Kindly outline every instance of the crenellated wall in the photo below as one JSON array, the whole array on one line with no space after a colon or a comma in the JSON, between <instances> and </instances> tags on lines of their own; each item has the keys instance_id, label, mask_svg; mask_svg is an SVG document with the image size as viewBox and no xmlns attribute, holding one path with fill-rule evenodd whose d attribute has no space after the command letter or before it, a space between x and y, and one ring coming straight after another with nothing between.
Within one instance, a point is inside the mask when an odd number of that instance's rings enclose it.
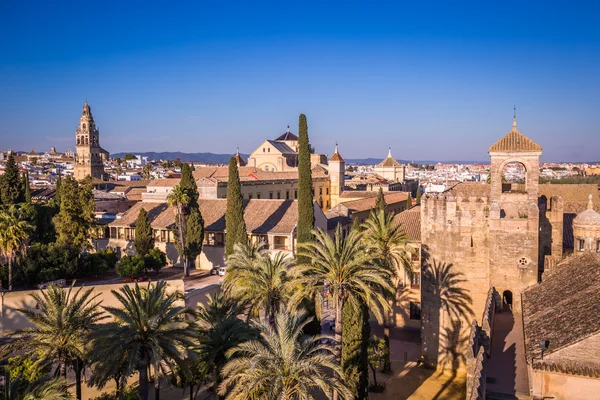
<instances>
[{"instance_id":1,"label":"crenellated wall","mask_svg":"<svg viewBox=\"0 0 600 400\"><path fill-rule=\"evenodd\" d=\"M422 345L424 359L428 364L436 365L445 358L445 353L439 349L445 345L439 343L447 330L452 329L455 321L459 320L465 335L473 315L479 315L483 310L489 283L488 267L489 259L489 243L487 226L489 201L485 194L478 196L474 193L459 194L455 197L451 191L438 195L426 195L422 202L421 215L422 226L421 230L424 258L423 263L422 296ZM442 304L449 304L455 308L460 308L461 304L453 304L442 297L445 289L439 287L445 285L460 290L467 295L460 300L467 311L462 313L445 310Z\"/></svg>"}]
</instances>

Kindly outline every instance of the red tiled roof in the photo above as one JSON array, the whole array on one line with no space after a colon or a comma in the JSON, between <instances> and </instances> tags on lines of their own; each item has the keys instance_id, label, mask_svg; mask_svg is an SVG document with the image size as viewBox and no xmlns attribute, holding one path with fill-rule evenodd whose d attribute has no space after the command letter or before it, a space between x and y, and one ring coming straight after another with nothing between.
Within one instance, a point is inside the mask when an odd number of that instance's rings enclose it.
<instances>
[{"instance_id":1,"label":"red tiled roof","mask_svg":"<svg viewBox=\"0 0 600 400\"><path fill-rule=\"evenodd\" d=\"M401 224L402 230L404 231L411 241L421 241L421 220L420 205L417 205L396 215L393 222Z\"/></svg>"}]
</instances>

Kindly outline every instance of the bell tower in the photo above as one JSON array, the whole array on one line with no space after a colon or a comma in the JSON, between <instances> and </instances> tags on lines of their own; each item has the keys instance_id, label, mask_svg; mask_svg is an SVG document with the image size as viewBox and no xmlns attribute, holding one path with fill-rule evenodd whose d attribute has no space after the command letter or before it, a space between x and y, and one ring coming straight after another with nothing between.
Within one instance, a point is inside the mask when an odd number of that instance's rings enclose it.
<instances>
[{"instance_id":1,"label":"bell tower","mask_svg":"<svg viewBox=\"0 0 600 400\"><path fill-rule=\"evenodd\" d=\"M509 305L515 314L521 314L521 292L538 282L539 246L539 225L540 215L538 205L539 159L543 148L518 130L515 115L512 130L490 147L489 152L491 160L490 176L491 180L490 191L489 226L489 286L495 287Z\"/></svg>"},{"instance_id":2,"label":"bell tower","mask_svg":"<svg viewBox=\"0 0 600 400\"><path fill-rule=\"evenodd\" d=\"M97 179L102 179L104 174L103 157L104 150L100 147L99 138L99 132L95 124L90 107L86 101L83 108L78 128L76 130L76 149L74 177L78 180L84 179L87 175Z\"/></svg>"},{"instance_id":3,"label":"bell tower","mask_svg":"<svg viewBox=\"0 0 600 400\"><path fill-rule=\"evenodd\" d=\"M338 145L336 142L334 153L330 159L328 165L328 169L330 180L330 189L331 207L335 207L340 201L340 196L344 190L345 180L345 162L338 150Z\"/></svg>"}]
</instances>

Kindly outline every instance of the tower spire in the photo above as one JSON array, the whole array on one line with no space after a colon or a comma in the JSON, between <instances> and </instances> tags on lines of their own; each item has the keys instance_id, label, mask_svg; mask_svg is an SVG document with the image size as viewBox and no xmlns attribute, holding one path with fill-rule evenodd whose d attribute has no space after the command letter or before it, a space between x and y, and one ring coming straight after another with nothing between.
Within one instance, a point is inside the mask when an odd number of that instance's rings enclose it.
<instances>
[{"instance_id":1,"label":"tower spire","mask_svg":"<svg viewBox=\"0 0 600 400\"><path fill-rule=\"evenodd\" d=\"M334 154L338 154L338 144L336 141L335 146Z\"/></svg>"},{"instance_id":2,"label":"tower spire","mask_svg":"<svg viewBox=\"0 0 600 400\"><path fill-rule=\"evenodd\" d=\"M514 110L513 117L513 130L516 130L517 126L516 117L516 105L514 105L513 112Z\"/></svg>"},{"instance_id":3,"label":"tower spire","mask_svg":"<svg viewBox=\"0 0 600 400\"><path fill-rule=\"evenodd\" d=\"M392 158L391 147L391 145L388 150L388 157L391 158Z\"/></svg>"}]
</instances>

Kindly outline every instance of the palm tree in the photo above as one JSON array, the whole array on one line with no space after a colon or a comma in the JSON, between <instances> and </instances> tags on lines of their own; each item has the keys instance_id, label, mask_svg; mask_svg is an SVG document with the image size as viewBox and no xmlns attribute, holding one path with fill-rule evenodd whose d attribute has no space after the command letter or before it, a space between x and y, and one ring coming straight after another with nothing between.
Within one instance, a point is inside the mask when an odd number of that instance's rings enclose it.
<instances>
[{"instance_id":1,"label":"palm tree","mask_svg":"<svg viewBox=\"0 0 600 400\"><path fill-rule=\"evenodd\" d=\"M335 339L338 345L338 356L341 360L341 347L343 330L342 321L342 311L344 303L350 298L358 299L365 303L374 314L378 321L382 322L382 315L381 310L387 310L389 305L386 299L386 293L392 290L389 271L377 263L372 263L371 256L367 253L362 233L357 230L353 230L344 238L341 226L337 226L333 239L322 229L313 232L316 241L299 244L298 254L311 261L308 265L297 265L290 270L291 279L290 286L298 289L291 296L288 306L292 310L305 298L313 298L319 302L320 295L326 288L333 297L335 314Z\"/></svg>"},{"instance_id":2,"label":"palm tree","mask_svg":"<svg viewBox=\"0 0 600 400\"><path fill-rule=\"evenodd\" d=\"M215 393L221 380L221 371L227 360L226 352L242 342L255 338L256 334L255 330L237 316L244 312L245 307L235 299L227 295L225 291L219 291L215 296L207 295L207 303L198 303L199 309L197 313L197 321L200 328L199 340L200 344L200 350L205 356L209 371L213 376L213 386Z\"/></svg>"},{"instance_id":3,"label":"palm tree","mask_svg":"<svg viewBox=\"0 0 600 400\"><path fill-rule=\"evenodd\" d=\"M42 377L33 381L25 382L18 378L10 383L10 399L17 400L37 400L41 399L48 400L65 400L72 399L72 395L69 392L64 378L58 377L50 378L46 376L42 376Z\"/></svg>"},{"instance_id":4,"label":"palm tree","mask_svg":"<svg viewBox=\"0 0 600 400\"><path fill-rule=\"evenodd\" d=\"M184 276L188 276L189 272L188 259L186 249L186 238L185 236L187 231L186 224L186 219L187 207L191 200L187 192L178 185L176 185L168 196L168 202L170 206L176 207L176 212L178 233L177 238L179 242L178 244L180 248L179 250L183 260L184 272Z\"/></svg>"},{"instance_id":5,"label":"palm tree","mask_svg":"<svg viewBox=\"0 0 600 400\"><path fill-rule=\"evenodd\" d=\"M118 291L111 291L123 307L102 307L115 318L113 322L100 325L92 335L92 344L94 348L94 362L115 358L115 354L127 354L127 362L124 371L126 377L135 372L139 372L139 395L142 400L148 399L148 368L152 367L155 372L155 389L158 396L158 384L160 375L165 375L177 365L181 367L189 354L188 349L195 345L196 335L195 323L185 318L194 312L182 305L182 293L175 291L168 294L166 281L160 281L155 284L148 283L148 287L142 288L136 283L135 287L124 286Z\"/></svg>"},{"instance_id":6,"label":"palm tree","mask_svg":"<svg viewBox=\"0 0 600 400\"><path fill-rule=\"evenodd\" d=\"M8 280L9 290L12 290L13 286L12 266L15 259L22 251L33 229L32 225L24 219L19 211L15 206L11 206L8 210L4 210L0 212L0 249L8 261Z\"/></svg>"},{"instance_id":7,"label":"palm tree","mask_svg":"<svg viewBox=\"0 0 600 400\"><path fill-rule=\"evenodd\" d=\"M81 374L88 358L88 336L96 327L99 322L105 318L99 306L101 302L96 300L100 293L92 295L93 287L82 292L82 286L73 294L73 285L65 290L53 285L46 290L30 294L37 304L36 309L16 309L24 314L33 326L14 332L10 336L16 339L6 347L8 352L21 352L35 361L34 368L41 368L51 363L59 364L54 375L66 378L67 368L71 367L75 371L76 381L76 393L77 399L81 399Z\"/></svg>"},{"instance_id":8,"label":"palm tree","mask_svg":"<svg viewBox=\"0 0 600 400\"><path fill-rule=\"evenodd\" d=\"M264 321L254 324L260 333L260 338L242 343L227 352L229 359L223 370L224 379L219 388L219 393L232 400L251 399L284 399L288 400L317 398L315 392L321 392L330 398L333 390L345 399L352 399L352 393L343 385L341 368L336 362L334 350L330 345L323 343L324 335L312 336L303 335L303 327L311 321L302 313L294 315L284 311L277 313L274 327Z\"/></svg>"},{"instance_id":9,"label":"palm tree","mask_svg":"<svg viewBox=\"0 0 600 400\"><path fill-rule=\"evenodd\" d=\"M228 270L224 280L224 287L234 297L239 299L245 304L249 306L249 316L258 317L260 311L264 311L267 319L273 327L275 323L275 315L286 297L285 285L288 280L287 273L291 265L292 260L284 252L279 252L272 258L262 245L250 244L235 244L234 252L228 259Z\"/></svg>"},{"instance_id":10,"label":"palm tree","mask_svg":"<svg viewBox=\"0 0 600 400\"><path fill-rule=\"evenodd\" d=\"M401 274L405 272L412 277L411 255L411 251L407 244L408 238L402 229L401 224L394 222L394 215L391 213L387 213L382 209L376 211L372 210L368 219L363 225L365 233L365 241L368 253L373 254L378 262L386 269L390 272L393 284L393 291L389 293L391 302L391 307L394 307L396 300L396 292ZM391 365L389 348L390 344L390 332L391 308L390 312L386 312L384 316L384 340L388 351L386 359L383 364L383 372L389 372L391 369Z\"/></svg>"}]
</instances>

